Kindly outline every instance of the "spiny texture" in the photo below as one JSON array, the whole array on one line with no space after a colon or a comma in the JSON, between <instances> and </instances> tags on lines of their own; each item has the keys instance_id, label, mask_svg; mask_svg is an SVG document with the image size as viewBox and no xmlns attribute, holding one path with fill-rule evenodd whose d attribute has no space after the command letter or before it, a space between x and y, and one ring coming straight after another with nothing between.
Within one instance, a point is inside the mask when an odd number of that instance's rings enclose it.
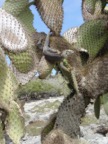
<instances>
[{"instance_id":1,"label":"spiny texture","mask_svg":"<svg viewBox=\"0 0 108 144\"><path fill-rule=\"evenodd\" d=\"M2 49L0 45L0 80L1 78L0 82L2 85L1 81L5 81L7 73L7 63L6 63L4 51ZM1 88L1 87L0 86L0 88Z\"/></svg>"},{"instance_id":2,"label":"spiny texture","mask_svg":"<svg viewBox=\"0 0 108 144\"><path fill-rule=\"evenodd\" d=\"M7 132L9 136L13 141L14 142L16 143L14 144L19 144L19 141L23 135L22 132L23 130L24 132L24 127L21 125L24 120L21 114L20 108L16 102L14 101L16 98L16 94L15 92L18 86L18 84L16 80L16 79L13 74L8 68L6 63L4 54L2 49L0 49L0 92L1 90L0 95L0 108L4 109L7 113L8 111L8 117L6 118L8 127L5 127ZM14 132L14 134L10 134L12 133ZM2 131L1 127L0 130ZM4 123L5 125L5 122Z\"/></svg>"},{"instance_id":3,"label":"spiny texture","mask_svg":"<svg viewBox=\"0 0 108 144\"><path fill-rule=\"evenodd\" d=\"M4 136L3 129L2 121L0 119L0 144L5 144Z\"/></svg>"},{"instance_id":4,"label":"spiny texture","mask_svg":"<svg viewBox=\"0 0 108 144\"><path fill-rule=\"evenodd\" d=\"M46 60L44 56L43 56L40 61L38 67L39 77L42 79L46 78L48 75L49 74L50 74L53 68L53 65Z\"/></svg>"},{"instance_id":5,"label":"spiny texture","mask_svg":"<svg viewBox=\"0 0 108 144\"><path fill-rule=\"evenodd\" d=\"M7 96L8 98L8 93L7 95L8 91L5 92L6 83L8 71L7 64L6 63L4 54L1 48L0 49L0 92L1 90L0 97L0 107L2 108L6 107L4 108L7 108L7 103L5 103L5 100ZM6 101L8 101L7 99Z\"/></svg>"},{"instance_id":6,"label":"spiny texture","mask_svg":"<svg viewBox=\"0 0 108 144\"><path fill-rule=\"evenodd\" d=\"M2 87L0 95L0 107L5 109L5 110L9 111L10 107L9 109L9 103L10 105L11 101L15 99L16 97L15 91L18 85L18 84L13 74L10 70L7 70L7 74L5 80L5 81L1 79L1 82L4 84L1 84L1 89Z\"/></svg>"},{"instance_id":7,"label":"spiny texture","mask_svg":"<svg viewBox=\"0 0 108 144\"><path fill-rule=\"evenodd\" d=\"M50 1L52 0L35 0L35 3L38 11L41 16L41 17L45 23L50 29L52 31L57 35L59 35L61 31L63 20L63 15L62 2L58 0Z\"/></svg>"},{"instance_id":8,"label":"spiny texture","mask_svg":"<svg viewBox=\"0 0 108 144\"><path fill-rule=\"evenodd\" d=\"M77 42L77 37L78 27L73 27L75 28L71 28L64 33L63 36L68 42L74 46L75 46L75 45Z\"/></svg>"},{"instance_id":9,"label":"spiny texture","mask_svg":"<svg viewBox=\"0 0 108 144\"><path fill-rule=\"evenodd\" d=\"M29 7L26 7L25 11L23 10L21 14L17 17L16 17L19 22L26 32L26 36L28 40L27 47L25 51L17 53L13 53L12 50L10 53L10 51L7 53L12 62L12 63L17 70L19 74L22 73L27 74L28 72L36 70L37 65L39 61L39 57L38 57L36 52L35 49L35 45L33 40L32 39L32 32L34 32L35 31L32 24L33 20L33 16L30 10L29 11ZM28 24L28 20L29 18L29 22ZM32 75L33 73L35 74L33 71Z\"/></svg>"},{"instance_id":10,"label":"spiny texture","mask_svg":"<svg viewBox=\"0 0 108 144\"><path fill-rule=\"evenodd\" d=\"M22 26L17 20L17 19L10 14L5 11L6 10L0 9L0 42L4 47L5 48L10 51L15 51L13 52L21 51L25 50L27 48L28 42L25 31L24 30Z\"/></svg>"},{"instance_id":11,"label":"spiny texture","mask_svg":"<svg viewBox=\"0 0 108 144\"><path fill-rule=\"evenodd\" d=\"M103 57L99 57L93 61L94 62L88 64L88 66L83 68L83 76L82 76L80 81L79 83L79 87L81 94L82 92L84 96L87 95L88 97L97 98L97 96L100 96L108 92L108 72L107 74L108 68L108 54L104 55Z\"/></svg>"},{"instance_id":12,"label":"spiny texture","mask_svg":"<svg viewBox=\"0 0 108 144\"><path fill-rule=\"evenodd\" d=\"M19 21L20 22L24 25L24 28L26 25L26 30L29 32L35 32L36 31L33 26L33 23L34 17L30 9L29 10L29 6L27 6L17 17L17 18Z\"/></svg>"},{"instance_id":13,"label":"spiny texture","mask_svg":"<svg viewBox=\"0 0 108 144\"><path fill-rule=\"evenodd\" d=\"M0 48L0 89L1 93L2 93L4 87L7 74L7 65L5 60L5 56L3 51L1 47ZM1 144L5 144L4 138L3 125L1 119L0 120L0 142ZM1 97L3 95L1 94L0 95L0 108L3 108L4 107L2 103L3 101Z\"/></svg>"},{"instance_id":14,"label":"spiny texture","mask_svg":"<svg viewBox=\"0 0 108 144\"><path fill-rule=\"evenodd\" d=\"M83 17L85 21L96 19L108 18L108 16L104 13L104 9L106 5L106 0L82 0L82 11Z\"/></svg>"},{"instance_id":15,"label":"spiny texture","mask_svg":"<svg viewBox=\"0 0 108 144\"><path fill-rule=\"evenodd\" d=\"M15 66L11 64L10 67L10 68L14 74L18 82L19 83L23 85L24 85L30 81L35 75L37 71L37 67L30 71L26 73L22 73L17 70Z\"/></svg>"},{"instance_id":16,"label":"spiny texture","mask_svg":"<svg viewBox=\"0 0 108 144\"><path fill-rule=\"evenodd\" d=\"M24 52L17 53L17 54L10 52L8 53L11 60L13 64L19 72L24 73L26 73L34 68L35 63L34 56L35 58L34 53L32 49L32 48Z\"/></svg>"},{"instance_id":17,"label":"spiny texture","mask_svg":"<svg viewBox=\"0 0 108 144\"><path fill-rule=\"evenodd\" d=\"M79 134L80 136L80 130L79 126L80 122L80 118L82 117L82 113L83 115L85 111L85 105L84 98L80 93L79 95L75 94L74 95L72 94L70 95L66 98L65 99L59 108L57 116L55 123L54 129L55 128L65 131L63 132L72 138L74 138L78 136Z\"/></svg>"},{"instance_id":18,"label":"spiny texture","mask_svg":"<svg viewBox=\"0 0 108 144\"><path fill-rule=\"evenodd\" d=\"M23 116L20 109L19 105L13 101L11 103L10 109L11 108L10 112L9 110L9 115L7 117L6 131L9 136L13 141L15 144L20 144L20 140L21 138L24 134L24 121Z\"/></svg>"},{"instance_id":19,"label":"spiny texture","mask_svg":"<svg viewBox=\"0 0 108 144\"><path fill-rule=\"evenodd\" d=\"M86 22L82 25L80 27L78 31L78 47L82 47L81 48L87 49L88 53L89 53L90 57L94 58L97 54L99 51L103 46L108 38L108 25L106 21L104 20L93 20Z\"/></svg>"},{"instance_id":20,"label":"spiny texture","mask_svg":"<svg viewBox=\"0 0 108 144\"><path fill-rule=\"evenodd\" d=\"M24 9L28 4L28 0L6 0L6 1L3 6L3 10L4 9L9 13L15 16L18 16Z\"/></svg>"},{"instance_id":21,"label":"spiny texture","mask_svg":"<svg viewBox=\"0 0 108 144\"><path fill-rule=\"evenodd\" d=\"M14 100L16 97L15 91L17 87L17 83L15 78L14 77L13 72L12 74L10 70L8 70L7 75L5 82L3 80L2 83L4 82L4 86L2 90L1 89L0 98L0 107L1 107L8 112L8 115L6 119L7 123L6 121L7 126L6 129L7 133L12 140L12 141L16 143L14 144L19 144L19 140L20 140L24 133L24 124L22 126L22 123L24 123L24 119L23 118L21 114L20 108L16 102Z\"/></svg>"}]
</instances>

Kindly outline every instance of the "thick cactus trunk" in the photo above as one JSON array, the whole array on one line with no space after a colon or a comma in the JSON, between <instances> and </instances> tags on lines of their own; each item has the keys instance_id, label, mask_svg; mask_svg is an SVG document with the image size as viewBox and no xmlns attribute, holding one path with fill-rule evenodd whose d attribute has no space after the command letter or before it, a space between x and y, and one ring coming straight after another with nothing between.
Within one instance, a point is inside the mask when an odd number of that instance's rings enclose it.
<instances>
[{"instance_id":1,"label":"thick cactus trunk","mask_svg":"<svg viewBox=\"0 0 108 144\"><path fill-rule=\"evenodd\" d=\"M57 117L54 128L56 128L60 129L64 131L64 133L73 138L77 137L79 134L79 136L81 135L80 132L80 127L79 129L80 121L81 117L84 115L85 111L85 103L83 95L79 94L75 94L73 93L67 97L63 102L60 107L58 111Z\"/></svg>"},{"instance_id":2,"label":"thick cactus trunk","mask_svg":"<svg viewBox=\"0 0 108 144\"><path fill-rule=\"evenodd\" d=\"M78 82L80 94L75 94L75 92L71 93L68 97L65 98L63 102L59 108L56 119L54 127L54 129L59 129L72 138L76 138L79 134L80 136L80 128L79 128L81 117L83 117L85 113L85 109L87 105L89 102L90 98L94 98L95 99L105 93L108 92L108 72L107 74L108 68L108 56L107 54L102 57L100 57L94 60L94 61L83 68L82 73L83 77L82 75L79 82Z\"/></svg>"}]
</instances>

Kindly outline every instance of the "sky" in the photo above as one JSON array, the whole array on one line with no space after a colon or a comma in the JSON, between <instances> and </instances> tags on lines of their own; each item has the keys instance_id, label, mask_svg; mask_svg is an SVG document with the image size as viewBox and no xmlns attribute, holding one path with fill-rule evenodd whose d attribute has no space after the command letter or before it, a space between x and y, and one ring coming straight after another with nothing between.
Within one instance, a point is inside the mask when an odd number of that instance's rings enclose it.
<instances>
[{"instance_id":1,"label":"sky","mask_svg":"<svg viewBox=\"0 0 108 144\"><path fill-rule=\"evenodd\" d=\"M63 6L64 10L64 18L62 30L61 34L62 34L70 28L73 27L80 26L83 22L81 10L81 1L83 0L64 0ZM42 32L42 31L47 33L49 30L45 24L44 24L39 15L35 7L36 6L31 6L32 13L34 14L34 24L33 22L35 29L37 29L38 32ZM0 7L1 7L3 3L6 0L0 0Z\"/></svg>"}]
</instances>

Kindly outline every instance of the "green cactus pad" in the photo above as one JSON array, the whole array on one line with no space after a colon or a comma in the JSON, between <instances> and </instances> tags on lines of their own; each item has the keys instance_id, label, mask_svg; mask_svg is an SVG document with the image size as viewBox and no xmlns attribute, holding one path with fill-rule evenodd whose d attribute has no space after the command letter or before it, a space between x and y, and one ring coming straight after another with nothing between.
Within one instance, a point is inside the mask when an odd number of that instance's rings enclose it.
<instances>
[{"instance_id":1,"label":"green cactus pad","mask_svg":"<svg viewBox=\"0 0 108 144\"><path fill-rule=\"evenodd\" d=\"M5 86L5 82L7 78L7 72L8 70L7 65L5 60L5 56L2 49L0 47L0 107L2 107L2 103L3 95L2 94Z\"/></svg>"},{"instance_id":2,"label":"green cactus pad","mask_svg":"<svg viewBox=\"0 0 108 144\"><path fill-rule=\"evenodd\" d=\"M16 0L18 1L14 0L13 1L9 0L11 1L7 0L6 1L3 6L3 10L4 9L9 13L15 16L18 16L24 9L28 4L28 0Z\"/></svg>"},{"instance_id":3,"label":"green cactus pad","mask_svg":"<svg viewBox=\"0 0 108 144\"><path fill-rule=\"evenodd\" d=\"M13 74L13 72L12 74L10 70L8 70L7 73L5 81L2 81L2 83L5 83L3 84L5 85L1 84L1 80L0 82L0 86L2 87L0 94L0 106L6 110L9 111L9 105L11 100L16 98L15 90L17 89L18 84Z\"/></svg>"},{"instance_id":4,"label":"green cactus pad","mask_svg":"<svg viewBox=\"0 0 108 144\"><path fill-rule=\"evenodd\" d=\"M30 7L26 7L21 13L22 14L18 15L17 19L18 17L18 21L19 19L24 25L25 27L26 25L27 31L31 32L35 32L35 30L33 26L33 23L34 17L30 9L28 8Z\"/></svg>"},{"instance_id":5,"label":"green cactus pad","mask_svg":"<svg viewBox=\"0 0 108 144\"><path fill-rule=\"evenodd\" d=\"M0 83L4 80L6 79L7 71L8 67L7 69L7 63L6 62L4 53L1 47L0 48Z\"/></svg>"},{"instance_id":6,"label":"green cactus pad","mask_svg":"<svg viewBox=\"0 0 108 144\"><path fill-rule=\"evenodd\" d=\"M23 137L25 129L24 131L24 121L20 108L18 104L13 101L11 101L11 105L10 106L11 110L9 111L9 115L7 116L7 120L6 131L9 136L15 144L20 144L20 139Z\"/></svg>"},{"instance_id":7,"label":"green cactus pad","mask_svg":"<svg viewBox=\"0 0 108 144\"><path fill-rule=\"evenodd\" d=\"M97 119L99 119L100 115L100 111L101 103L100 97L99 95L95 101L94 106L94 112Z\"/></svg>"},{"instance_id":8,"label":"green cactus pad","mask_svg":"<svg viewBox=\"0 0 108 144\"><path fill-rule=\"evenodd\" d=\"M107 22L104 20L92 20L88 22L86 22L82 25L80 27L78 31L78 47L79 47L83 48L87 50L90 56L91 57L95 57L96 55L103 46L108 38Z\"/></svg>"},{"instance_id":9,"label":"green cactus pad","mask_svg":"<svg viewBox=\"0 0 108 144\"><path fill-rule=\"evenodd\" d=\"M16 53L10 53L12 52L8 53L11 60L13 64L19 72L24 73L26 73L33 69L34 64L35 62L34 63L33 51L31 50L27 50L27 51L15 54Z\"/></svg>"}]
</instances>

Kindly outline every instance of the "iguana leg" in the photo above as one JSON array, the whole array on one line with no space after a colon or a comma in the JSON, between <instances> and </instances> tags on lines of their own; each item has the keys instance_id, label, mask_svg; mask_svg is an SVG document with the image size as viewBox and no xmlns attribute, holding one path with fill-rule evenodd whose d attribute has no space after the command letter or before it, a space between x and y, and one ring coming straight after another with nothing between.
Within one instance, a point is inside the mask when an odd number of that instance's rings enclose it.
<instances>
[{"instance_id":1,"label":"iguana leg","mask_svg":"<svg viewBox=\"0 0 108 144\"><path fill-rule=\"evenodd\" d=\"M65 61L65 65L63 62L60 62L60 65L61 69L65 71L65 73L66 71L68 75L67 76L69 80L70 83L72 83L75 90L78 95L79 93L78 85L76 77L75 72L67 62L67 66Z\"/></svg>"}]
</instances>

